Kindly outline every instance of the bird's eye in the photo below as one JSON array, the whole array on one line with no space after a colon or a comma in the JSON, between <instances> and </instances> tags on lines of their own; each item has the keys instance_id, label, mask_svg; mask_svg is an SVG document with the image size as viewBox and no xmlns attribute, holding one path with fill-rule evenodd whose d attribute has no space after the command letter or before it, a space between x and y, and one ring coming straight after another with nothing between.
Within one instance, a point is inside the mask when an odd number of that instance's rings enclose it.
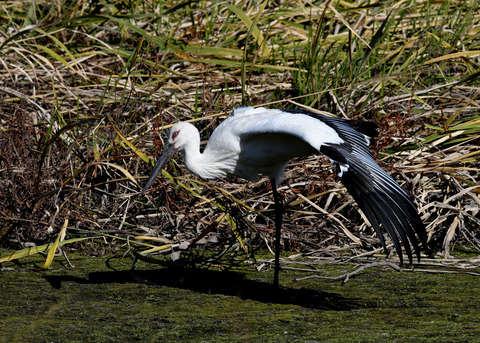
<instances>
[{"instance_id":1,"label":"bird's eye","mask_svg":"<svg viewBox=\"0 0 480 343\"><path fill-rule=\"evenodd\" d=\"M180 131L175 131L174 133L173 131L172 138L173 139L174 139L178 136L179 132Z\"/></svg>"}]
</instances>

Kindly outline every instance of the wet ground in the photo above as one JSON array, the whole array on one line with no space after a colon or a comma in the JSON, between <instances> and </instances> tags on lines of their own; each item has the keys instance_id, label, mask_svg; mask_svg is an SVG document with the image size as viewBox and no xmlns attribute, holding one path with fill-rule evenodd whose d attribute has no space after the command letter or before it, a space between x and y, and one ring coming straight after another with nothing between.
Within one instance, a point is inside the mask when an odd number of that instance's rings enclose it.
<instances>
[{"instance_id":1,"label":"wet ground","mask_svg":"<svg viewBox=\"0 0 480 343\"><path fill-rule=\"evenodd\" d=\"M256 272L250 266L238 271L174 270L141 262L134 273L130 272L132 258L108 257L97 258L77 255L71 258L75 268L68 267L61 258L56 258L49 270L38 270L44 264L44 257L34 256L15 263L3 263L0 275L0 342L279 342L480 342L480 277L464 274L435 274L419 272L398 272L388 268L375 268L367 269L345 283L315 279L295 282L295 277L305 276L304 272L282 271L280 275L282 288L276 290L271 287L272 271ZM333 272L343 273L346 269L353 270L355 266L327 266Z\"/></svg>"}]
</instances>

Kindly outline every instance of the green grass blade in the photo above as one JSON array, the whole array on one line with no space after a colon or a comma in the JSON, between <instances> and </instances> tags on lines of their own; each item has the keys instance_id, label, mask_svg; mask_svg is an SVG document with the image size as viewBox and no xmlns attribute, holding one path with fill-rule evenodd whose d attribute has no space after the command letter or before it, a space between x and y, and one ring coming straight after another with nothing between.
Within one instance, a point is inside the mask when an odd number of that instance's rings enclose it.
<instances>
[{"instance_id":1,"label":"green grass blade","mask_svg":"<svg viewBox=\"0 0 480 343\"><path fill-rule=\"evenodd\" d=\"M11 261L22 258L30 256L51 250L55 243L49 243L39 246L31 247L19 250L4 254L0 256L0 263ZM63 246L67 244L84 241L84 240L100 238L104 236L100 236L96 237L84 237L76 238L60 241L57 246Z\"/></svg>"},{"instance_id":2,"label":"green grass blade","mask_svg":"<svg viewBox=\"0 0 480 343\"><path fill-rule=\"evenodd\" d=\"M56 240L53 245L49 250L44 266L41 268L45 269L49 268L54 258L56 251L59 246L60 241L64 239L69 221L67 217L64 222L64 224L62 228L57 236Z\"/></svg>"},{"instance_id":3,"label":"green grass blade","mask_svg":"<svg viewBox=\"0 0 480 343\"><path fill-rule=\"evenodd\" d=\"M257 43L261 48L263 58L264 57L269 57L271 53L266 43L267 43L264 36L258 28L254 23L243 10L231 4L226 3L225 6L239 17L245 25L251 32L252 35L255 39ZM260 10L259 16L265 7L267 1L265 1Z\"/></svg>"}]
</instances>

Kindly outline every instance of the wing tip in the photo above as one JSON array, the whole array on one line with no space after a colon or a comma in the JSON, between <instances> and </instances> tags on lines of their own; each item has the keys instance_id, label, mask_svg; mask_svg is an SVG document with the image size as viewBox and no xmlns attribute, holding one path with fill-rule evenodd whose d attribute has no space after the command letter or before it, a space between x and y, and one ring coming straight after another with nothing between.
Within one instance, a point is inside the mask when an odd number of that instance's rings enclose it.
<instances>
[{"instance_id":1,"label":"wing tip","mask_svg":"<svg viewBox=\"0 0 480 343\"><path fill-rule=\"evenodd\" d=\"M392 180L396 186L392 187L386 187L380 183L373 183L367 176L362 173L356 173L351 167L347 172L343 172L342 177L342 181L363 212L378 235L381 235L381 227L386 231L393 243L401 265L404 263L404 256L403 247L408 258L409 264L413 264L413 255L417 255L417 260L420 261L422 249L427 255L432 253L428 244L426 228L418 213L415 205L413 202L396 182Z\"/></svg>"}]
</instances>

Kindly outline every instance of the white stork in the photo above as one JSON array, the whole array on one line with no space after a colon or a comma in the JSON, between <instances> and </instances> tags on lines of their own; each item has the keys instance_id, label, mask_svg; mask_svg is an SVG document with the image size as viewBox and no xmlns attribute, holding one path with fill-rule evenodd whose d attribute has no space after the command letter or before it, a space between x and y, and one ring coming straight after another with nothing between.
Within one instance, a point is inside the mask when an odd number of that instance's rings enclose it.
<instances>
[{"instance_id":1,"label":"white stork","mask_svg":"<svg viewBox=\"0 0 480 343\"><path fill-rule=\"evenodd\" d=\"M419 239L424 249L428 252L427 236L425 228L414 204L403 189L376 162L369 148L369 137L376 137L376 126L372 123L353 120L338 119L301 110L293 110L241 107L233 110L232 114L214 130L203 152L200 151L200 133L191 123L179 122L171 128L167 142L142 192L142 196L152 184L166 164L175 152L182 151L186 168L203 179L210 179L233 175L249 180L257 180L260 174L268 176L271 182L276 212L275 220L276 228L274 285L278 287L279 257L279 246L283 207L277 192L277 187L281 182L286 165L292 158L322 153L328 157L342 181L375 230L385 249L385 245L380 223L389 235L400 258L400 263L403 263L401 244L404 246L410 263L412 262L412 245L419 260L420 257Z\"/></svg>"}]
</instances>

